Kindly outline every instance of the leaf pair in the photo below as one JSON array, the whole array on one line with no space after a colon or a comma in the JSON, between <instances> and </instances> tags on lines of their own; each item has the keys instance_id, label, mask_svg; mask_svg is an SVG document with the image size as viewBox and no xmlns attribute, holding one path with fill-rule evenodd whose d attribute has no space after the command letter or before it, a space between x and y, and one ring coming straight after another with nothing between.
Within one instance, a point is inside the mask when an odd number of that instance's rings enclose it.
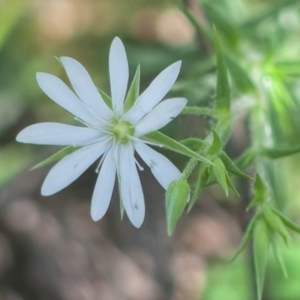
<instances>
[{"instance_id":1,"label":"leaf pair","mask_svg":"<svg viewBox=\"0 0 300 300\"><path fill-rule=\"evenodd\" d=\"M270 247L274 251L275 257L282 269L285 276L288 276L281 256L277 248L276 237L279 236L282 238L286 245L288 245L290 238L287 228L288 228L300 234L300 227L270 205L268 200L269 196L266 187L260 177L258 175L254 186L255 194L250 206L259 205L259 210L252 219L248 226L241 242L232 260L234 260L245 248L252 237L253 239L253 251L255 267L257 291L257 295L258 299L261 299L263 290L263 286L269 252Z\"/></svg>"},{"instance_id":2,"label":"leaf pair","mask_svg":"<svg viewBox=\"0 0 300 300\"><path fill-rule=\"evenodd\" d=\"M262 157L270 159L278 159L288 157L288 156L296 154L300 152L300 146L296 146L298 147L288 148L268 148L264 147L258 148L248 148L236 161L235 159L235 164L242 170L248 169L247 168L251 165L252 165L257 157Z\"/></svg>"},{"instance_id":3,"label":"leaf pair","mask_svg":"<svg viewBox=\"0 0 300 300\"><path fill-rule=\"evenodd\" d=\"M217 133L213 130L213 139L212 143L207 152L206 157L213 163L209 165L204 163L201 167L198 176L195 186L195 189L191 200L189 205L188 212L192 208L195 203L206 186L218 182L221 186L227 197L228 195L228 187L231 188L238 196L238 193L228 173L229 172L237 176L247 178L252 178L240 170L237 166L222 149L221 141Z\"/></svg>"},{"instance_id":4,"label":"leaf pair","mask_svg":"<svg viewBox=\"0 0 300 300\"><path fill-rule=\"evenodd\" d=\"M243 250L250 239L253 235L253 250L256 279L257 293L257 298L261 300L263 291L264 281L269 254L270 249L272 249L275 255L277 261L281 267L285 276L287 277L287 272L281 256L278 250L276 241L275 240L277 233L281 236L286 244L288 243L289 235L285 228L285 224L274 209L267 207L253 218L248 227L244 236L241 244L238 249L238 250L233 259ZM282 216L292 228L296 228L299 233L300 228L286 217Z\"/></svg>"}]
</instances>

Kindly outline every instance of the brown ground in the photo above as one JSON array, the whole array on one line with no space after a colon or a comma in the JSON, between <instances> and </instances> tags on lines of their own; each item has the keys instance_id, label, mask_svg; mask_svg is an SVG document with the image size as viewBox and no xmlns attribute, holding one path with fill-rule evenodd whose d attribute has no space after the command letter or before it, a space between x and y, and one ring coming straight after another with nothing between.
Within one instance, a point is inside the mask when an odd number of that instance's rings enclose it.
<instances>
[{"instance_id":1,"label":"brown ground","mask_svg":"<svg viewBox=\"0 0 300 300\"><path fill-rule=\"evenodd\" d=\"M89 212L91 196L96 177L92 168L71 186L51 197L42 197L39 190L48 168L21 173L1 194L0 263L0 276L2 300L117 300L199 299L206 276L206 267L209 259L231 254L240 237L240 230L234 219L229 216L227 212L214 204L207 193L189 215L185 215L171 238L167 237L165 224L164 193L147 169L141 174L146 200L146 217L141 229L135 229L126 218L121 222L117 193L113 197L108 213L101 221L96 223L91 220Z\"/></svg>"}]
</instances>

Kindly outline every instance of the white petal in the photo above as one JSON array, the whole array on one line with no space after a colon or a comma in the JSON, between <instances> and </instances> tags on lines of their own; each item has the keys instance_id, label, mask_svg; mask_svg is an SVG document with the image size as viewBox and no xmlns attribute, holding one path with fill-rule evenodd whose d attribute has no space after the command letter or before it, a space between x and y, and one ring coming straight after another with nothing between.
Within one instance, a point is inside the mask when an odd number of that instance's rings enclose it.
<instances>
[{"instance_id":1,"label":"white petal","mask_svg":"<svg viewBox=\"0 0 300 300\"><path fill-rule=\"evenodd\" d=\"M175 82L179 74L180 69L181 65L181 60L168 67L164 70L156 77L145 91L139 96L134 105L126 114L123 118L134 124L140 120L143 116L149 112L161 101L171 88Z\"/></svg>"},{"instance_id":2,"label":"white petal","mask_svg":"<svg viewBox=\"0 0 300 300\"><path fill-rule=\"evenodd\" d=\"M135 128L135 136L138 137L159 129L163 127L175 118L183 109L187 102L186 98L172 98L174 99L169 99L161 102L150 112L142 119L138 123Z\"/></svg>"},{"instance_id":3,"label":"white petal","mask_svg":"<svg viewBox=\"0 0 300 300\"><path fill-rule=\"evenodd\" d=\"M175 165L164 156L151 148L142 142L135 142L135 149L139 155L150 168L154 176L165 190L171 182L180 178L181 174Z\"/></svg>"},{"instance_id":4,"label":"white petal","mask_svg":"<svg viewBox=\"0 0 300 300\"><path fill-rule=\"evenodd\" d=\"M44 73L37 73L36 77L39 85L46 95L55 102L69 112L88 123L97 125L99 122L94 116L84 105L76 95L69 89L65 83L58 78L50 74Z\"/></svg>"},{"instance_id":5,"label":"white petal","mask_svg":"<svg viewBox=\"0 0 300 300\"><path fill-rule=\"evenodd\" d=\"M82 127L73 126L64 124L54 123L42 123L36 124L29 126L24 129L18 134L16 139L19 142L35 144L52 145L74 145L72 146L88 144L98 140L100 138L104 135L99 131L94 129Z\"/></svg>"},{"instance_id":6,"label":"white petal","mask_svg":"<svg viewBox=\"0 0 300 300\"><path fill-rule=\"evenodd\" d=\"M67 57L61 57L61 61L66 71L70 81L74 89L81 100L89 107L94 110L103 118L107 120L113 116L112 112L105 103L96 87L87 71L79 62L74 59Z\"/></svg>"},{"instance_id":7,"label":"white petal","mask_svg":"<svg viewBox=\"0 0 300 300\"><path fill-rule=\"evenodd\" d=\"M74 181L96 160L102 155L107 148L107 144L96 143L92 145L86 146L69 155L65 157L52 168L46 178L42 186L41 192L43 196L48 196L53 194L61 190L66 187Z\"/></svg>"},{"instance_id":8,"label":"white petal","mask_svg":"<svg viewBox=\"0 0 300 300\"><path fill-rule=\"evenodd\" d=\"M119 179L119 187L121 199L124 205L125 210L130 220L135 227L139 228L144 220L145 212L144 196L143 193L139 176L136 167L134 156L134 150L132 144L128 144L124 145L119 145L119 162L117 168Z\"/></svg>"},{"instance_id":9,"label":"white petal","mask_svg":"<svg viewBox=\"0 0 300 300\"><path fill-rule=\"evenodd\" d=\"M128 83L129 74L128 63L126 54L124 46L121 40L117 36L113 41L110 49L109 60L109 69L111 90L111 94L113 105L114 112L119 115L123 114L123 106L126 92Z\"/></svg>"},{"instance_id":10,"label":"white petal","mask_svg":"<svg viewBox=\"0 0 300 300\"><path fill-rule=\"evenodd\" d=\"M113 155L113 151L109 150L103 162L97 181L93 194L91 206L91 216L94 221L98 221L103 217L107 210L110 202L114 186L116 174L116 164Z\"/></svg>"}]
</instances>

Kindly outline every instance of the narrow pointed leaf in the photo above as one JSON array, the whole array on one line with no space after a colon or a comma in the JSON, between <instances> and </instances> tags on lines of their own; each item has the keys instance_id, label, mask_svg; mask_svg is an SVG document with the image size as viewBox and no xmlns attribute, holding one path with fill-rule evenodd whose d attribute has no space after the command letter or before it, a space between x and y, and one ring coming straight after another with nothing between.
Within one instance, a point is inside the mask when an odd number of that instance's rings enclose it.
<instances>
[{"instance_id":1,"label":"narrow pointed leaf","mask_svg":"<svg viewBox=\"0 0 300 300\"><path fill-rule=\"evenodd\" d=\"M214 164L203 156L193 151L184 145L177 141L169 137L158 131L156 131L143 136L144 140L157 144L157 146L161 146L172 151L176 152L206 163L212 165Z\"/></svg>"},{"instance_id":2,"label":"narrow pointed leaf","mask_svg":"<svg viewBox=\"0 0 300 300\"><path fill-rule=\"evenodd\" d=\"M228 78L227 73L227 69L220 41L216 30L214 30L214 41L216 54L217 64L217 79L216 96L216 100L217 108L220 110L230 111L230 90Z\"/></svg>"},{"instance_id":3,"label":"narrow pointed leaf","mask_svg":"<svg viewBox=\"0 0 300 300\"><path fill-rule=\"evenodd\" d=\"M98 92L99 90L101 97L102 95L102 98L106 104L111 110L112 108L112 102L111 97L108 96L105 92L98 88Z\"/></svg>"},{"instance_id":4,"label":"narrow pointed leaf","mask_svg":"<svg viewBox=\"0 0 300 300\"><path fill-rule=\"evenodd\" d=\"M220 157L225 166L226 169L233 174L238 176L241 177L245 178L252 179L249 175L241 171L237 166L229 157L225 152L226 151L222 151Z\"/></svg>"},{"instance_id":5,"label":"narrow pointed leaf","mask_svg":"<svg viewBox=\"0 0 300 300\"><path fill-rule=\"evenodd\" d=\"M210 27L206 26L205 26L199 22L199 20L195 17L193 13L188 10L184 8L183 7L182 11L189 21L194 27L196 31L202 35L202 34L210 41L214 40L213 39L213 36L211 32L211 30L207 29Z\"/></svg>"},{"instance_id":6,"label":"narrow pointed leaf","mask_svg":"<svg viewBox=\"0 0 300 300\"><path fill-rule=\"evenodd\" d=\"M213 129L217 133L222 145L225 146L227 143L231 135L232 131L232 118L230 113L226 111L221 111L223 112L219 114L219 118Z\"/></svg>"},{"instance_id":7,"label":"narrow pointed leaf","mask_svg":"<svg viewBox=\"0 0 300 300\"><path fill-rule=\"evenodd\" d=\"M56 153L45 160L37 164L33 167L32 166L31 170L46 166L47 165L49 164L57 161L74 152L80 148L81 147L78 147L68 146L57 152Z\"/></svg>"},{"instance_id":8,"label":"narrow pointed leaf","mask_svg":"<svg viewBox=\"0 0 300 300\"><path fill-rule=\"evenodd\" d=\"M248 74L238 62L236 59L234 59L228 55L226 55L226 60L228 67L228 69L234 82L236 87L239 91L247 93L254 92L255 92L256 89Z\"/></svg>"},{"instance_id":9,"label":"narrow pointed leaf","mask_svg":"<svg viewBox=\"0 0 300 300\"><path fill-rule=\"evenodd\" d=\"M258 154L258 151L255 149L253 148L249 148L243 152L235 161L235 163L239 169L244 170L250 166L254 161Z\"/></svg>"},{"instance_id":10,"label":"narrow pointed leaf","mask_svg":"<svg viewBox=\"0 0 300 300\"><path fill-rule=\"evenodd\" d=\"M299 226L295 223L289 219L276 209L275 208L271 208L271 210L279 216L284 224L285 224L285 226L298 233L300 233L300 226Z\"/></svg>"},{"instance_id":11,"label":"narrow pointed leaf","mask_svg":"<svg viewBox=\"0 0 300 300\"><path fill-rule=\"evenodd\" d=\"M300 152L300 147L295 147L297 148L287 149L280 149L272 148L274 149L268 148L263 148L260 150L260 154L272 159L276 159L286 157L291 155L296 154Z\"/></svg>"},{"instance_id":12,"label":"narrow pointed leaf","mask_svg":"<svg viewBox=\"0 0 300 300\"><path fill-rule=\"evenodd\" d=\"M62 68L63 66L63 64L60 58L54 55L53 57L55 58L60 65Z\"/></svg>"},{"instance_id":13,"label":"narrow pointed leaf","mask_svg":"<svg viewBox=\"0 0 300 300\"><path fill-rule=\"evenodd\" d=\"M256 221L260 215L259 213L253 217L247 227L241 242L236 252L231 260L232 263L245 248L250 240L253 234L254 230L254 226Z\"/></svg>"},{"instance_id":14,"label":"narrow pointed leaf","mask_svg":"<svg viewBox=\"0 0 300 300\"><path fill-rule=\"evenodd\" d=\"M271 228L276 232L280 234L286 245L288 244L290 237L284 226L280 217L271 210L269 208L265 208L264 211L264 215L267 222L270 227Z\"/></svg>"},{"instance_id":15,"label":"narrow pointed leaf","mask_svg":"<svg viewBox=\"0 0 300 300\"><path fill-rule=\"evenodd\" d=\"M219 113L217 110L205 107L201 107L195 106L197 107L190 106L186 106L182 111L181 113L183 114L192 115L201 115L208 116L212 117L217 118L219 117Z\"/></svg>"},{"instance_id":16,"label":"narrow pointed leaf","mask_svg":"<svg viewBox=\"0 0 300 300\"><path fill-rule=\"evenodd\" d=\"M213 135L213 140L212 144L209 149L208 152L208 153L212 155L217 155L217 157L220 153L222 147L220 139L217 133L214 130L212 131Z\"/></svg>"},{"instance_id":17,"label":"narrow pointed leaf","mask_svg":"<svg viewBox=\"0 0 300 300\"><path fill-rule=\"evenodd\" d=\"M253 235L253 249L256 280L257 292L257 296L258 300L262 300L262 295L264 283L266 269L269 251L269 245L270 241L269 231L268 227L266 223L263 219L258 219L255 224Z\"/></svg>"},{"instance_id":18,"label":"narrow pointed leaf","mask_svg":"<svg viewBox=\"0 0 300 300\"><path fill-rule=\"evenodd\" d=\"M139 95L140 85L140 66L138 66L134 77L126 97L124 107L124 111L126 112L132 107Z\"/></svg>"},{"instance_id":19,"label":"narrow pointed leaf","mask_svg":"<svg viewBox=\"0 0 300 300\"><path fill-rule=\"evenodd\" d=\"M228 188L226 175L226 171L224 165L219 157L218 157L214 159L213 162L216 165L211 167L214 175L221 186L225 193L226 197L228 197Z\"/></svg>"},{"instance_id":20,"label":"narrow pointed leaf","mask_svg":"<svg viewBox=\"0 0 300 300\"><path fill-rule=\"evenodd\" d=\"M195 189L190 202L189 204L188 211L189 212L194 205L197 200L206 186L206 184L210 175L210 166L206 165L203 165L201 168L196 182Z\"/></svg>"},{"instance_id":21,"label":"narrow pointed leaf","mask_svg":"<svg viewBox=\"0 0 300 300\"><path fill-rule=\"evenodd\" d=\"M285 278L288 278L288 275L286 267L283 259L281 253L280 253L276 242L273 237L273 239L271 241L271 246L272 248L276 259L281 268Z\"/></svg>"},{"instance_id":22,"label":"narrow pointed leaf","mask_svg":"<svg viewBox=\"0 0 300 300\"><path fill-rule=\"evenodd\" d=\"M220 9L219 10L220 5L214 5L212 1L206 1L208 2L203 2L202 7L204 11L205 15L212 23L216 25L216 26L222 34L222 35L225 39L228 46L232 48L238 43L239 37L239 33L237 30L238 27L233 24L226 14L224 14L224 10Z\"/></svg>"},{"instance_id":23,"label":"narrow pointed leaf","mask_svg":"<svg viewBox=\"0 0 300 300\"><path fill-rule=\"evenodd\" d=\"M199 154L204 152L206 149L208 145L204 140L197 138L190 138L182 140L180 142L189 148L193 151L198 152Z\"/></svg>"},{"instance_id":24,"label":"narrow pointed leaf","mask_svg":"<svg viewBox=\"0 0 300 300\"><path fill-rule=\"evenodd\" d=\"M225 170L226 181L228 186L228 187L232 189L236 194L238 197L240 196L231 179L226 169Z\"/></svg>"}]
</instances>

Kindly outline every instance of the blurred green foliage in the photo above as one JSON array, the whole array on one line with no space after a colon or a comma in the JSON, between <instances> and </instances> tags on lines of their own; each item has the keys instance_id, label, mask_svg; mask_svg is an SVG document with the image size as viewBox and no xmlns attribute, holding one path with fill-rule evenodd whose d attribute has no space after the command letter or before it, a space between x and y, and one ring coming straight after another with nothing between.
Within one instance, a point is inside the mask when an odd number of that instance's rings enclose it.
<instances>
[{"instance_id":1,"label":"blurred green foliage","mask_svg":"<svg viewBox=\"0 0 300 300\"><path fill-rule=\"evenodd\" d=\"M217 261L212 263L208 271L206 279L204 291L199 299L212 300L218 300L222 299L231 300L252 300L254 297L253 290L251 284L251 278L249 275L248 267L248 262L244 256L241 256L229 266L227 261Z\"/></svg>"}]
</instances>

